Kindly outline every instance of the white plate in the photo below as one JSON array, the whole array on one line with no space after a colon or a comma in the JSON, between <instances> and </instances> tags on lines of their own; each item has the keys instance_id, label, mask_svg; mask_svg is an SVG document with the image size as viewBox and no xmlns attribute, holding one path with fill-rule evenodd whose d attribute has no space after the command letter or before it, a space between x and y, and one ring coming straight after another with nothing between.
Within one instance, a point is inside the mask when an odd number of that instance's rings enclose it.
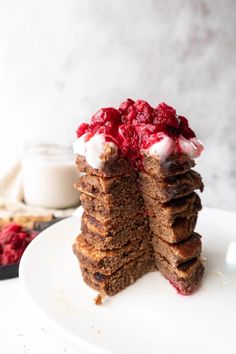
<instances>
[{"instance_id":1,"label":"white plate","mask_svg":"<svg viewBox=\"0 0 236 354\"><path fill-rule=\"evenodd\" d=\"M236 214L229 212L205 208L200 214L197 229L203 236L203 243L204 249L203 256L207 258L203 286L192 296L181 296L176 293L174 288L157 272L151 273L143 277L134 284L112 298L107 298L102 306L95 306L93 300L97 293L83 283L76 258L72 252L72 244L80 229L80 216L73 217L62 221L54 225L43 232L31 243L24 254L20 266L20 278L23 286L30 297L48 317L55 323L62 333L91 353L148 354L157 353L192 353L236 353L235 337L236 329L236 265L226 263L226 256L229 245L236 241Z\"/></svg>"}]
</instances>

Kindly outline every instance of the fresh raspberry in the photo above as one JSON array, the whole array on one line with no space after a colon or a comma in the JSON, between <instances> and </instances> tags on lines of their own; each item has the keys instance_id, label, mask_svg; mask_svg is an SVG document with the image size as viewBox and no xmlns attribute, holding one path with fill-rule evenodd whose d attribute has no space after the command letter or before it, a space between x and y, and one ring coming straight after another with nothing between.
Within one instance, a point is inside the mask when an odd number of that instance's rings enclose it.
<instances>
[{"instance_id":1,"label":"fresh raspberry","mask_svg":"<svg viewBox=\"0 0 236 354\"><path fill-rule=\"evenodd\" d=\"M16 250L20 250L25 249L28 244L28 241L27 243L26 238L21 238L19 234L19 237L16 239L11 243L11 247L12 249L18 251Z\"/></svg>"},{"instance_id":2,"label":"fresh raspberry","mask_svg":"<svg viewBox=\"0 0 236 354\"><path fill-rule=\"evenodd\" d=\"M11 245L9 244L4 247L4 253L2 254L1 265L13 264L19 262L20 259L24 251L25 250L19 249L21 250L16 250L12 249Z\"/></svg>"},{"instance_id":3,"label":"fresh raspberry","mask_svg":"<svg viewBox=\"0 0 236 354\"><path fill-rule=\"evenodd\" d=\"M103 108L98 111L92 118L91 121L91 125L103 125L107 122L113 122L117 124L119 124L121 120L121 117L119 111L114 108L110 107L108 108Z\"/></svg>"},{"instance_id":4,"label":"fresh raspberry","mask_svg":"<svg viewBox=\"0 0 236 354\"><path fill-rule=\"evenodd\" d=\"M121 114L123 114L127 113L128 108L135 103L134 102L132 99L128 98L128 99L121 103L122 104L118 107L120 108L118 109Z\"/></svg>"},{"instance_id":5,"label":"fresh raspberry","mask_svg":"<svg viewBox=\"0 0 236 354\"><path fill-rule=\"evenodd\" d=\"M94 134L99 133L99 134L104 133L109 135L112 131L116 131L114 130L113 129L116 125L116 130L118 129L118 125L120 124L121 118L120 114L117 109L111 108L103 108L97 112L92 118L91 123L87 131L88 131L88 136L86 140L86 141L90 139Z\"/></svg>"},{"instance_id":6,"label":"fresh raspberry","mask_svg":"<svg viewBox=\"0 0 236 354\"><path fill-rule=\"evenodd\" d=\"M108 121L103 125L98 127L96 133L101 134L103 134L107 136L111 135L115 135L113 134L116 133L117 129L117 125L110 121Z\"/></svg>"},{"instance_id":7,"label":"fresh raspberry","mask_svg":"<svg viewBox=\"0 0 236 354\"><path fill-rule=\"evenodd\" d=\"M35 236L37 232L32 232L32 233L24 231L20 225L15 224L11 224L6 226L1 230L0 235L0 264L3 265L17 263L20 259L25 249L31 241Z\"/></svg>"},{"instance_id":8,"label":"fresh raspberry","mask_svg":"<svg viewBox=\"0 0 236 354\"><path fill-rule=\"evenodd\" d=\"M135 109L136 107L137 112L142 113L144 113L146 115L151 115L153 111L153 109L149 104L149 103L143 100L139 100L141 99L137 100L134 104Z\"/></svg>"},{"instance_id":9,"label":"fresh raspberry","mask_svg":"<svg viewBox=\"0 0 236 354\"><path fill-rule=\"evenodd\" d=\"M7 234L9 232L16 232L16 233L21 231L22 229L23 228L19 225L14 223L11 223L7 225L2 229L1 233L5 233Z\"/></svg>"},{"instance_id":10,"label":"fresh raspberry","mask_svg":"<svg viewBox=\"0 0 236 354\"><path fill-rule=\"evenodd\" d=\"M17 239L17 233L13 232L1 232L0 237L0 243L1 241L2 245L11 244L13 242Z\"/></svg>"},{"instance_id":11,"label":"fresh raspberry","mask_svg":"<svg viewBox=\"0 0 236 354\"><path fill-rule=\"evenodd\" d=\"M152 124L146 124L142 130L142 132L145 132L150 135L156 132L158 132L158 127L156 125Z\"/></svg>"},{"instance_id":12,"label":"fresh raspberry","mask_svg":"<svg viewBox=\"0 0 236 354\"><path fill-rule=\"evenodd\" d=\"M180 121L180 134L182 134L186 139L190 139L195 137L196 136L194 132L189 126L188 120L183 116L178 116Z\"/></svg>"},{"instance_id":13,"label":"fresh raspberry","mask_svg":"<svg viewBox=\"0 0 236 354\"><path fill-rule=\"evenodd\" d=\"M155 110L156 110L157 116L157 123L171 123L178 124L178 121L175 119L173 118L176 118L176 110L172 107L167 105L167 104L163 102L159 104Z\"/></svg>"},{"instance_id":14,"label":"fresh raspberry","mask_svg":"<svg viewBox=\"0 0 236 354\"><path fill-rule=\"evenodd\" d=\"M127 152L130 148L133 152L139 151L139 138L137 133L133 125L129 124L124 124L120 126L120 131L124 138L125 139L122 145L123 151Z\"/></svg>"},{"instance_id":15,"label":"fresh raspberry","mask_svg":"<svg viewBox=\"0 0 236 354\"><path fill-rule=\"evenodd\" d=\"M137 116L137 113L133 106L130 106L129 110L128 108L128 111L125 116L122 117L122 122L124 122L126 124L134 124L132 123L136 120Z\"/></svg>"},{"instance_id":16,"label":"fresh raspberry","mask_svg":"<svg viewBox=\"0 0 236 354\"><path fill-rule=\"evenodd\" d=\"M159 131L157 126L152 124L149 124L145 126L140 133L140 146L142 149L146 149L161 139L159 135L163 133L158 133Z\"/></svg>"},{"instance_id":17,"label":"fresh raspberry","mask_svg":"<svg viewBox=\"0 0 236 354\"><path fill-rule=\"evenodd\" d=\"M13 229L17 230L17 225L15 223L13 228L11 224L9 228L8 227L7 225L5 228L3 228L0 234L0 241L3 246L7 244L11 244L17 240L18 240L19 236L21 233L22 228L20 225L18 228L19 231L12 231Z\"/></svg>"},{"instance_id":18,"label":"fresh raspberry","mask_svg":"<svg viewBox=\"0 0 236 354\"><path fill-rule=\"evenodd\" d=\"M135 102L134 106L136 109L138 113L135 124L150 124L153 122L154 114L154 110L147 102L142 100L139 100Z\"/></svg>"},{"instance_id":19,"label":"fresh raspberry","mask_svg":"<svg viewBox=\"0 0 236 354\"><path fill-rule=\"evenodd\" d=\"M176 110L163 102L157 106L156 110L156 116L153 121L158 127L159 125L159 129L170 134L171 135L176 135L176 137L179 133L179 121L176 115Z\"/></svg>"},{"instance_id":20,"label":"fresh raspberry","mask_svg":"<svg viewBox=\"0 0 236 354\"><path fill-rule=\"evenodd\" d=\"M85 123L82 123L78 128L76 132L78 138L85 134L87 131L89 127L89 124Z\"/></svg>"},{"instance_id":21,"label":"fresh raspberry","mask_svg":"<svg viewBox=\"0 0 236 354\"><path fill-rule=\"evenodd\" d=\"M129 106L126 114L122 117L122 122L127 123L135 125L145 124L149 124L153 122L154 114L154 109L145 101L141 100L137 100L135 103Z\"/></svg>"},{"instance_id":22,"label":"fresh raspberry","mask_svg":"<svg viewBox=\"0 0 236 354\"><path fill-rule=\"evenodd\" d=\"M133 106L130 106L128 109L128 110L125 115L122 116L122 122L126 124L134 124L132 123L136 120L137 114L137 112Z\"/></svg>"}]
</instances>

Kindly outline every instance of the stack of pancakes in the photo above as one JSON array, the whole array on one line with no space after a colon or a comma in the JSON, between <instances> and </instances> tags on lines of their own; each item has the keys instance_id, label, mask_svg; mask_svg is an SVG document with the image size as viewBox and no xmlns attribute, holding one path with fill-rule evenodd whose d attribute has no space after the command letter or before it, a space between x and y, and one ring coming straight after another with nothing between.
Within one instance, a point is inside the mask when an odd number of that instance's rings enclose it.
<instances>
[{"instance_id":1,"label":"stack of pancakes","mask_svg":"<svg viewBox=\"0 0 236 354\"><path fill-rule=\"evenodd\" d=\"M151 270L154 265L153 249L151 243L151 234L149 229L148 218L145 214L144 202L138 186L138 174L131 167L128 161L121 157L115 161L108 161L102 169L93 169L86 163L82 157L78 157L77 162L80 172L85 172L86 175L81 176L75 186L80 192L81 203L84 209L81 228L82 232L77 238L73 248L79 260L82 273L84 280L87 284L101 293L109 295L113 295L117 293Z\"/></svg>"},{"instance_id":2,"label":"stack of pancakes","mask_svg":"<svg viewBox=\"0 0 236 354\"><path fill-rule=\"evenodd\" d=\"M200 198L194 191L198 189L202 190L203 186L200 175L191 169L193 161L185 157L181 158L172 156L163 163L150 156L144 157L144 164L142 173L134 170L128 160L120 156L106 161L101 169L92 169L82 156L77 156L77 164L80 172L86 173L76 182L76 188L81 192L81 201L84 211L82 218L81 234L77 237L73 250L79 260L84 280L88 285L104 294L113 295L117 293L151 270L158 269L176 288L182 294L192 293L199 284L203 273L203 267L200 259L201 245L200 236L194 232L198 213L201 208Z\"/></svg>"},{"instance_id":3,"label":"stack of pancakes","mask_svg":"<svg viewBox=\"0 0 236 354\"><path fill-rule=\"evenodd\" d=\"M201 236L193 231L196 225L198 214L202 207L200 199L195 190L199 189L203 191L203 184L200 174L191 169L195 163L182 155L182 160L173 156L163 163L148 156L144 161L144 166L145 172L140 172L140 190L144 200L145 208L149 216L149 224L152 235L152 242L155 259L155 264L157 268L172 284L180 294L184 295L191 294L198 287L203 274L204 268L200 257L201 249Z\"/></svg>"}]
</instances>

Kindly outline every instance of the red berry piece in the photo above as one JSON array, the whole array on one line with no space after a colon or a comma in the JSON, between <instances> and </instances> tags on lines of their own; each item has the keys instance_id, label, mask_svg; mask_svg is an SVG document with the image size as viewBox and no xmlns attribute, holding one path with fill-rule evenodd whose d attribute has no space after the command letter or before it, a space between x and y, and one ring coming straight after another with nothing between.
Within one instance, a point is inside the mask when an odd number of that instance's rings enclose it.
<instances>
[{"instance_id":1,"label":"red berry piece","mask_svg":"<svg viewBox=\"0 0 236 354\"><path fill-rule=\"evenodd\" d=\"M112 136L116 134L117 130L117 126L114 122L110 121L108 121L103 125L98 127L97 132L99 134L105 134L107 136Z\"/></svg>"},{"instance_id":2,"label":"red berry piece","mask_svg":"<svg viewBox=\"0 0 236 354\"><path fill-rule=\"evenodd\" d=\"M155 115L154 109L145 101L143 100L137 100L135 103L129 106L126 114L122 117L122 121L125 123L133 124L134 125L149 124L153 122L153 119Z\"/></svg>"},{"instance_id":3,"label":"red berry piece","mask_svg":"<svg viewBox=\"0 0 236 354\"><path fill-rule=\"evenodd\" d=\"M13 243L12 241L11 248L14 250L20 250L25 249L27 245L26 241L20 238L16 239Z\"/></svg>"},{"instance_id":4,"label":"red berry piece","mask_svg":"<svg viewBox=\"0 0 236 354\"><path fill-rule=\"evenodd\" d=\"M125 149L128 148L132 150L133 151L138 151L139 149L139 137L134 126L130 124L124 124L120 126L120 131L123 137L124 137L123 146Z\"/></svg>"},{"instance_id":5,"label":"red berry piece","mask_svg":"<svg viewBox=\"0 0 236 354\"><path fill-rule=\"evenodd\" d=\"M186 139L190 139L195 137L196 136L194 132L189 126L188 120L183 116L179 116L180 124L180 134L184 136Z\"/></svg>"},{"instance_id":6,"label":"red berry piece","mask_svg":"<svg viewBox=\"0 0 236 354\"><path fill-rule=\"evenodd\" d=\"M134 107L136 110L137 111L136 124L150 124L153 122L154 114L154 109L145 101L141 100L137 100L134 105Z\"/></svg>"},{"instance_id":7,"label":"red berry piece","mask_svg":"<svg viewBox=\"0 0 236 354\"><path fill-rule=\"evenodd\" d=\"M87 131L89 127L89 124L85 123L82 123L78 128L76 132L78 138L85 134Z\"/></svg>"},{"instance_id":8,"label":"red berry piece","mask_svg":"<svg viewBox=\"0 0 236 354\"><path fill-rule=\"evenodd\" d=\"M0 233L0 264L3 265L17 263L20 259L25 249L30 242L32 238L30 233L22 230L22 226L15 224L11 224L4 227Z\"/></svg>"},{"instance_id":9,"label":"red berry piece","mask_svg":"<svg viewBox=\"0 0 236 354\"><path fill-rule=\"evenodd\" d=\"M176 115L176 110L170 106L169 106L163 102L157 106L156 110L156 116L154 119L154 124L159 125L159 128L170 135L175 135L175 136L179 135L179 121Z\"/></svg>"},{"instance_id":10,"label":"red berry piece","mask_svg":"<svg viewBox=\"0 0 236 354\"><path fill-rule=\"evenodd\" d=\"M120 108L118 109L121 114L123 114L127 113L128 108L135 103L134 102L132 99L128 98L128 99L121 103L122 104L118 107Z\"/></svg>"},{"instance_id":11,"label":"red berry piece","mask_svg":"<svg viewBox=\"0 0 236 354\"><path fill-rule=\"evenodd\" d=\"M23 228L19 225L14 223L12 223L7 225L2 229L1 233L5 233L7 234L9 232L16 232L16 233L21 231L22 229Z\"/></svg>"},{"instance_id":12,"label":"red berry piece","mask_svg":"<svg viewBox=\"0 0 236 354\"><path fill-rule=\"evenodd\" d=\"M137 100L134 104L135 109L136 107L137 112L142 113L144 113L144 115L148 115L147 116L152 114L153 110L153 109L149 104L149 103L143 100Z\"/></svg>"},{"instance_id":13,"label":"red berry piece","mask_svg":"<svg viewBox=\"0 0 236 354\"><path fill-rule=\"evenodd\" d=\"M19 262L20 259L22 255L24 250L16 250L12 249L11 245L6 245L4 251L4 253L2 255L2 265L13 264Z\"/></svg>"},{"instance_id":14,"label":"red berry piece","mask_svg":"<svg viewBox=\"0 0 236 354\"><path fill-rule=\"evenodd\" d=\"M114 108L110 107L108 108L103 108L101 109L93 116L91 121L92 125L94 124L103 125L107 122L113 122L117 124L119 124L121 120L121 117L119 111Z\"/></svg>"},{"instance_id":15,"label":"red berry piece","mask_svg":"<svg viewBox=\"0 0 236 354\"><path fill-rule=\"evenodd\" d=\"M134 124L132 123L136 120L137 116L137 113L134 107L133 106L130 106L129 110L128 108L128 111L125 116L122 117L122 122L129 124Z\"/></svg>"},{"instance_id":16,"label":"red berry piece","mask_svg":"<svg viewBox=\"0 0 236 354\"><path fill-rule=\"evenodd\" d=\"M157 132L157 128L156 125L150 124L146 124L148 125L144 125L142 128L138 129L138 133L140 138L140 143L142 148L146 148L145 147L143 147L147 145L149 141L151 136L156 132Z\"/></svg>"}]
</instances>

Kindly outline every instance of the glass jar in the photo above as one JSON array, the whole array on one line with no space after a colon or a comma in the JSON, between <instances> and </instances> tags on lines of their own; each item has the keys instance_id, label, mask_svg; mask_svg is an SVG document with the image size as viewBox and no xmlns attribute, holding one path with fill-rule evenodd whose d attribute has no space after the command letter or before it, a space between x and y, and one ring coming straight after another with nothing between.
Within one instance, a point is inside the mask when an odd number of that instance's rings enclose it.
<instances>
[{"instance_id":1,"label":"glass jar","mask_svg":"<svg viewBox=\"0 0 236 354\"><path fill-rule=\"evenodd\" d=\"M73 186L78 176L73 154L72 149L57 145L43 144L26 146L24 155L22 159L23 192L25 202L30 205L51 208L68 208L78 205L79 201L79 193Z\"/></svg>"}]
</instances>

